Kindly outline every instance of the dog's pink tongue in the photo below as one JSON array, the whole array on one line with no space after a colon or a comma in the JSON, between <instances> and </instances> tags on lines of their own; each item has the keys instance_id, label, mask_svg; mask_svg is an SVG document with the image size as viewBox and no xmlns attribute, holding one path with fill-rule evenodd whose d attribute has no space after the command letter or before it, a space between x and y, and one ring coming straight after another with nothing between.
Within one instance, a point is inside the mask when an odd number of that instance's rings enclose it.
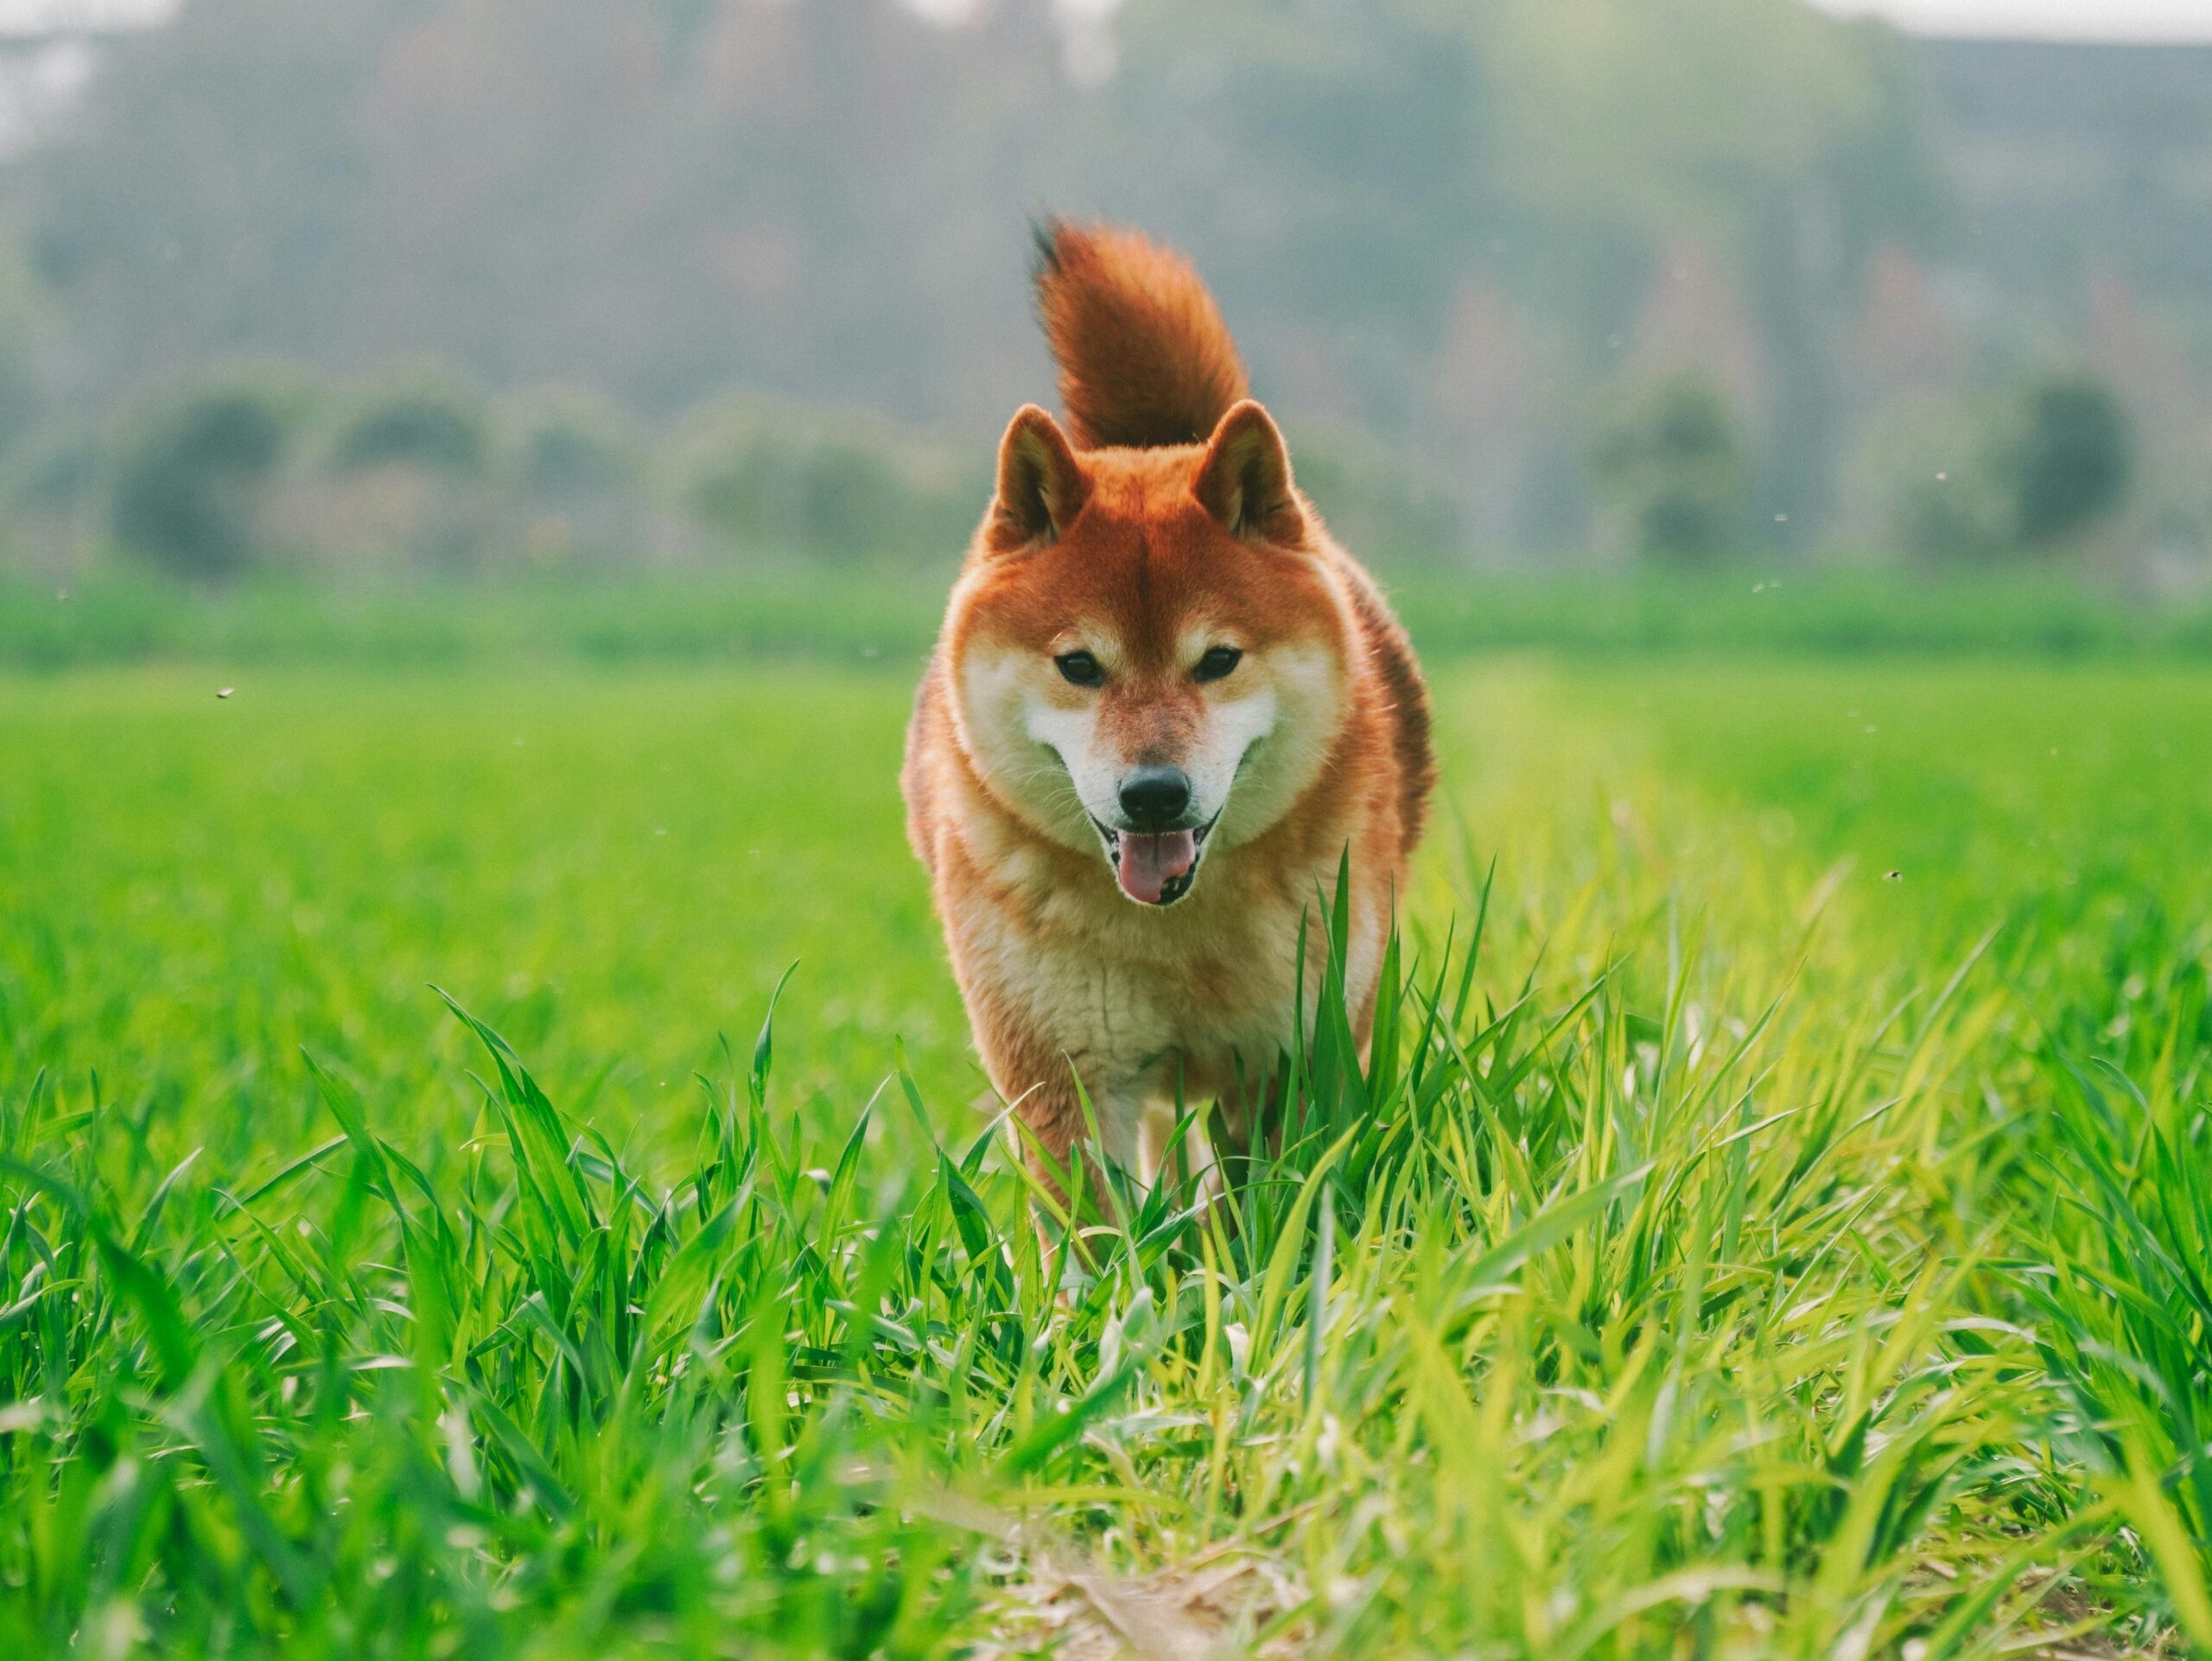
<instances>
[{"instance_id":1,"label":"dog's pink tongue","mask_svg":"<svg viewBox=\"0 0 2212 1661\"><path fill-rule=\"evenodd\" d=\"M1188 872L1197 861L1196 833L1186 830L1154 835L1124 832L1120 836L1118 878L1122 889L1132 899L1148 904L1159 904L1167 883Z\"/></svg>"}]
</instances>

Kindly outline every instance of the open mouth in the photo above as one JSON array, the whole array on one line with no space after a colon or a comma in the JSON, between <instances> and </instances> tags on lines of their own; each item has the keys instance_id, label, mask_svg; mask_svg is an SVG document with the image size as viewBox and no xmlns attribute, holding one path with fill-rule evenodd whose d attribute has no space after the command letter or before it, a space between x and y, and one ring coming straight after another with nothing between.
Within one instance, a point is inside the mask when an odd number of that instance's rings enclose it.
<instances>
[{"instance_id":1,"label":"open mouth","mask_svg":"<svg viewBox=\"0 0 2212 1661\"><path fill-rule=\"evenodd\" d=\"M1165 907L1183 898L1191 889L1216 818L1198 827L1152 833L1116 830L1092 819L1123 894L1138 903Z\"/></svg>"}]
</instances>

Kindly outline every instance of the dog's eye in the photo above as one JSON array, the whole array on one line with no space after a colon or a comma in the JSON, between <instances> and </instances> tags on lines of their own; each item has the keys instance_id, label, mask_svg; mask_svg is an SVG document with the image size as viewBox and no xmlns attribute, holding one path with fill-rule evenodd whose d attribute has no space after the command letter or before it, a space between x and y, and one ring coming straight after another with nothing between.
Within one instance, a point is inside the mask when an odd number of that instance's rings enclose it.
<instances>
[{"instance_id":1,"label":"dog's eye","mask_svg":"<svg viewBox=\"0 0 2212 1661\"><path fill-rule=\"evenodd\" d=\"M1088 687L1100 685L1104 678L1103 671L1095 658L1088 652L1076 651L1057 656L1053 661L1065 679L1076 685Z\"/></svg>"},{"instance_id":2,"label":"dog's eye","mask_svg":"<svg viewBox=\"0 0 2212 1661\"><path fill-rule=\"evenodd\" d=\"M1202 656L1194 671L1196 679L1201 682L1215 681L1224 678L1234 671L1241 660L1243 653L1238 648L1222 646L1211 648Z\"/></svg>"}]
</instances>

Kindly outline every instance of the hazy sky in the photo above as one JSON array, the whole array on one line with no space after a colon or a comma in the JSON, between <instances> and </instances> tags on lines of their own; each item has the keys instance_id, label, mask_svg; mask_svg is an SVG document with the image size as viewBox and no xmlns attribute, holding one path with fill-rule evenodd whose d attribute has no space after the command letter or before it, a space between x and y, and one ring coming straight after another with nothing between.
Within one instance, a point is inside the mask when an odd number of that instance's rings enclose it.
<instances>
[{"instance_id":1,"label":"hazy sky","mask_svg":"<svg viewBox=\"0 0 2212 1661\"><path fill-rule=\"evenodd\" d=\"M1828 10L1881 15L1908 29L1938 34L2082 39L2212 41L2212 0L1814 0Z\"/></svg>"},{"instance_id":2,"label":"hazy sky","mask_svg":"<svg viewBox=\"0 0 2212 1661\"><path fill-rule=\"evenodd\" d=\"M2212 0L1812 0L1830 11L1882 15L1906 28L1934 33L2056 38L2212 41ZM158 20L174 9L179 0L0 0L0 35L59 28L112 28ZM918 10L939 15L958 15L971 8L976 0L909 0ZM1064 0L1070 10L1091 15L1111 10L1117 0Z\"/></svg>"},{"instance_id":3,"label":"hazy sky","mask_svg":"<svg viewBox=\"0 0 2212 1661\"><path fill-rule=\"evenodd\" d=\"M0 34L13 35L58 30L91 30L95 32L141 26L165 19L175 9L179 0L0 0Z\"/></svg>"}]
</instances>

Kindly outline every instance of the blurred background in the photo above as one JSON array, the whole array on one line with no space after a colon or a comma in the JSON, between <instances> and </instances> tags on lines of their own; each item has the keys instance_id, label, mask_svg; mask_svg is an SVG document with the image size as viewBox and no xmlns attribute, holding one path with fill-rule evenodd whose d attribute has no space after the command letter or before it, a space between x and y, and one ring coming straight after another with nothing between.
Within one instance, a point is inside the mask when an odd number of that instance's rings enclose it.
<instances>
[{"instance_id":1,"label":"blurred background","mask_svg":"<svg viewBox=\"0 0 2212 1661\"><path fill-rule=\"evenodd\" d=\"M2197 633L2212 557L2212 6L2202 0L0 0L0 649L35 661L155 647L190 627L308 638L341 595L359 607L507 588L620 590L593 627L735 643L816 627L822 582L869 595L868 640L912 645L987 495L992 443L1010 410L1052 388L1026 290L1032 215L1109 216L1181 244L1214 284L1311 491L1344 539L1403 586L1417 627L1484 638L1589 629L1616 592L1810 581L1855 631L1929 627L1930 592L2040 595L2022 611L1953 598L1951 628ZM686 585L746 598L695 607Z\"/></svg>"}]
</instances>

